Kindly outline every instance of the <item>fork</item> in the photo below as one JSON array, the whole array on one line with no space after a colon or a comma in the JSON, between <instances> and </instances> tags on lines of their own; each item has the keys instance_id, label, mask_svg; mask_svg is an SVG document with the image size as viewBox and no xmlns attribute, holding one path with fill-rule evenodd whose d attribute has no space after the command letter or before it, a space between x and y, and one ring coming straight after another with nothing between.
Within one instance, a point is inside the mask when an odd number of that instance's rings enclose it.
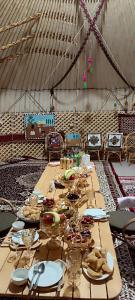
<instances>
[{"instance_id":1,"label":"fork","mask_svg":"<svg viewBox=\"0 0 135 300\"><path fill-rule=\"evenodd\" d=\"M33 274L31 282L29 287L29 291L31 291L33 287L33 281L35 276L38 272L38 265L35 265L33 270Z\"/></svg>"}]
</instances>

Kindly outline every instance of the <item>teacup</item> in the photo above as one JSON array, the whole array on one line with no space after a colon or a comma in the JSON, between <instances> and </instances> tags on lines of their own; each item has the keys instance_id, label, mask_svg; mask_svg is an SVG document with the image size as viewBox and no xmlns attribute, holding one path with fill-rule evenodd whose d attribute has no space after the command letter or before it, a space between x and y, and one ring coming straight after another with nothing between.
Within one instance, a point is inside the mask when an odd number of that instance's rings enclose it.
<instances>
[{"instance_id":1,"label":"teacup","mask_svg":"<svg viewBox=\"0 0 135 300\"><path fill-rule=\"evenodd\" d=\"M18 231L24 229L25 223L22 221L14 221L16 222L12 223L12 228L16 231Z\"/></svg>"},{"instance_id":2,"label":"teacup","mask_svg":"<svg viewBox=\"0 0 135 300\"><path fill-rule=\"evenodd\" d=\"M20 286L18 285L22 285L26 283L28 279L28 270L24 268L17 268L16 270L11 273L11 282L15 283L13 284Z\"/></svg>"}]
</instances>

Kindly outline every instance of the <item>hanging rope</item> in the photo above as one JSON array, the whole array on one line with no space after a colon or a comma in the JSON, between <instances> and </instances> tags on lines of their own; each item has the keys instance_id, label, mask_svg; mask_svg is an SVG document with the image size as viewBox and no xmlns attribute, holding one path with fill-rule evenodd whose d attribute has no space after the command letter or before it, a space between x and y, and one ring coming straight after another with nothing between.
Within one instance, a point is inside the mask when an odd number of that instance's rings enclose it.
<instances>
[{"instance_id":1,"label":"hanging rope","mask_svg":"<svg viewBox=\"0 0 135 300\"><path fill-rule=\"evenodd\" d=\"M99 5L95 15L92 21L92 24L90 24L87 34L79 50L78 51L78 52L70 66L66 72L62 77L51 89L52 90L58 86L58 85L62 83L64 79L65 79L72 69L76 63L82 52L89 38L91 32L95 23L97 20L99 15L100 15L102 8L104 4L107 0L101 0L101 3Z\"/></svg>"},{"instance_id":2,"label":"hanging rope","mask_svg":"<svg viewBox=\"0 0 135 300\"><path fill-rule=\"evenodd\" d=\"M25 24L30 22L34 20L35 20L35 21L39 19L41 15L41 13L36 13L38 14L29 17L21 21L19 21L15 23L13 23L4 27L1 27L0 29L0 33L5 32L8 30L12 29Z\"/></svg>"},{"instance_id":3,"label":"hanging rope","mask_svg":"<svg viewBox=\"0 0 135 300\"><path fill-rule=\"evenodd\" d=\"M125 77L120 71L117 67L113 60L112 59L109 53L108 52L107 47L106 49L101 33L96 29L95 22L93 25L93 20L90 15L85 5L85 4L84 0L80 0L80 4L89 23L92 27L92 29L97 40L97 41L105 55L107 59L113 68L117 73L122 80L124 81L127 86L133 90L134 90L134 87L131 85L129 83L126 79Z\"/></svg>"}]
</instances>

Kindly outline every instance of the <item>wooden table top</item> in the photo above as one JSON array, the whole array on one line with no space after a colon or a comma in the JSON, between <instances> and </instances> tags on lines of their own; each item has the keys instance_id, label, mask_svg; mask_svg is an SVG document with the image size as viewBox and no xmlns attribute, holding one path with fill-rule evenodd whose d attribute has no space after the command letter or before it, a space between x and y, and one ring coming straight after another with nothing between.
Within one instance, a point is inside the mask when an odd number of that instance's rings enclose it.
<instances>
[{"instance_id":1,"label":"wooden table top","mask_svg":"<svg viewBox=\"0 0 135 300\"><path fill-rule=\"evenodd\" d=\"M114 299L121 293L122 284L112 239L108 220L105 222L95 222L91 230L93 238L95 242L95 246L99 246L105 248L110 251L114 259L114 271L113 273L106 282L93 281L87 280L83 273L81 276L81 284L75 289L68 286L67 276L65 273L64 281L64 285L61 289L58 297L56 288L52 289L37 290L31 297L35 297L36 295L40 299L45 299L50 297L55 298L67 299L71 298L76 299L91 299L95 300L102 299ZM20 286L15 286L11 281L11 273L15 268L13 263L9 263L8 259L13 252L8 245L0 246L0 296L15 297L25 298L29 299L29 292L28 285ZM50 250L46 245L48 239L45 239L41 234L41 241L42 243L38 250L32 250L31 255L30 266L36 262L44 260L49 260L64 259L65 255L64 253L66 245L54 250ZM60 169L60 167L54 167L48 166L42 174L38 182L35 187L35 189L39 190L45 195L47 195L50 181L52 179L59 174L63 174L64 170ZM93 189L95 191L94 196L92 200L93 205L98 208L104 208L105 206L103 195L100 192L99 184L95 169L94 168L90 176L88 177L89 189ZM27 250L19 250L18 252L20 257L24 256ZM81 214L87 206L86 202L79 210L80 214ZM57 189L55 194L55 198L57 202L57 200L61 191Z\"/></svg>"}]
</instances>

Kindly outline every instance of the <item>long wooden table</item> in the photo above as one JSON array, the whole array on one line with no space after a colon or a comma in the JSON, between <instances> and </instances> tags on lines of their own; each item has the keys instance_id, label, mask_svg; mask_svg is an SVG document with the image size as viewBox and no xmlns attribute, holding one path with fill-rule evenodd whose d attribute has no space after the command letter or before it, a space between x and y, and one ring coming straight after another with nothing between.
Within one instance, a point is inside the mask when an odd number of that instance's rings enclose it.
<instances>
[{"instance_id":1,"label":"long wooden table","mask_svg":"<svg viewBox=\"0 0 135 300\"><path fill-rule=\"evenodd\" d=\"M81 283L77 289L69 287L66 275L65 273L64 285L61 289L59 296L59 298L64 299L91 299L95 300L102 299L116 299L121 292L122 284L119 269L115 252L112 239L109 225L108 221L104 222L95 222L95 223L91 230L95 242L95 246L100 246L105 248L110 251L114 258L114 271L111 277L105 282L94 282L86 279L86 278L82 272L81 279ZM27 285L19 287L15 286L11 281L11 273L14 269L14 263L8 263L8 257L13 253L8 246L2 247L1 245L0 250L0 296L15 297L25 298L29 298L29 290ZM38 250L39 251L33 250L31 253L31 258L30 265L31 265L38 261L47 260L51 260L62 259L65 255L65 251L63 247L53 250L48 249L46 245L48 240L42 237L41 238L42 244ZM49 187L50 180L59 174L63 174L64 170L60 169L60 167L55 167L47 166L46 170L42 173L41 177L35 187L35 189L39 190L45 195L47 195ZM98 208L104 208L105 206L103 195L100 192L99 184L95 169L94 168L90 176L88 177L89 189L96 191L92 200L93 205ZM53 289L49 290L38 290L30 297L35 297L36 295L40 299L57 298L57 289ZM56 202L61 192L62 191L57 189L55 195ZM80 209L80 215L87 206L86 202ZM25 255L26 250L22 251L18 251L21 258Z\"/></svg>"}]
</instances>

